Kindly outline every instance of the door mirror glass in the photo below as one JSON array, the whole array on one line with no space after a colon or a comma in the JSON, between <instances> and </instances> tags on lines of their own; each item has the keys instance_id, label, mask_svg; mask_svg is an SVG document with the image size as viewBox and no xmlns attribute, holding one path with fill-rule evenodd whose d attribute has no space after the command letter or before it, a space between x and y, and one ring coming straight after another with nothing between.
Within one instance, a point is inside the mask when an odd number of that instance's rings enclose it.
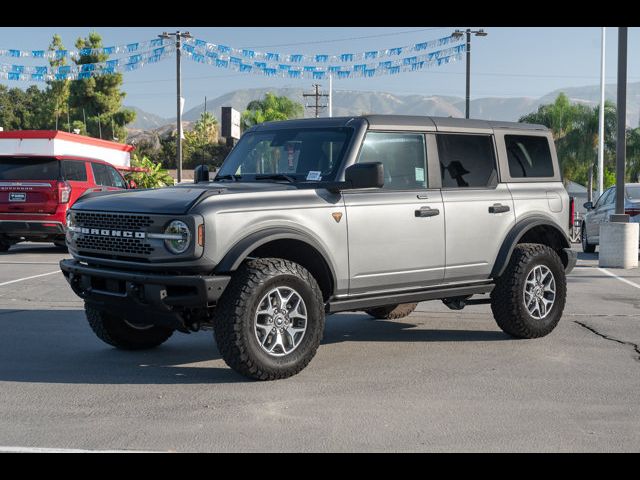
<instances>
[{"instance_id":1,"label":"door mirror glass","mask_svg":"<svg viewBox=\"0 0 640 480\"><path fill-rule=\"evenodd\" d=\"M209 182L209 171L208 166L204 165L200 165L195 168L194 173L194 183L207 182Z\"/></svg>"},{"instance_id":2,"label":"door mirror glass","mask_svg":"<svg viewBox=\"0 0 640 480\"><path fill-rule=\"evenodd\" d=\"M345 170L345 181L347 184L347 188L353 189L368 188L381 188L384 184L384 168L382 162L372 162L368 163L360 163L352 165Z\"/></svg>"},{"instance_id":3,"label":"door mirror glass","mask_svg":"<svg viewBox=\"0 0 640 480\"><path fill-rule=\"evenodd\" d=\"M583 207L588 210L594 209L593 208L593 202L588 201L583 204Z\"/></svg>"}]
</instances>

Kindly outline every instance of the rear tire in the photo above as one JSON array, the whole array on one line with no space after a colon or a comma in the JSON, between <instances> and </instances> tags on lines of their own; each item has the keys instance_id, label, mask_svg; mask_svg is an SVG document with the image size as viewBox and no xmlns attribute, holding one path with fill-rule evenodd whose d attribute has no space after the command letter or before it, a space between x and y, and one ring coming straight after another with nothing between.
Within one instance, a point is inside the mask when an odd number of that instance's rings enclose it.
<instances>
[{"instance_id":1,"label":"rear tire","mask_svg":"<svg viewBox=\"0 0 640 480\"><path fill-rule=\"evenodd\" d=\"M165 342L173 333L172 329L155 326L134 327L123 318L97 309L85 303L85 313L90 326L96 335L104 342L119 349L128 350L139 350L150 349L158 346Z\"/></svg>"},{"instance_id":2,"label":"rear tire","mask_svg":"<svg viewBox=\"0 0 640 480\"><path fill-rule=\"evenodd\" d=\"M546 245L525 243L516 246L504 273L496 279L496 284L491 294L491 308L498 326L506 333L514 337L531 339L547 335L555 328L562 315L566 298L566 278L563 264L556 252Z\"/></svg>"},{"instance_id":3,"label":"rear tire","mask_svg":"<svg viewBox=\"0 0 640 480\"><path fill-rule=\"evenodd\" d=\"M581 229L581 237L582 249L584 253L594 253L597 245L588 243L588 239L584 222L583 221L583 225Z\"/></svg>"},{"instance_id":4,"label":"rear tire","mask_svg":"<svg viewBox=\"0 0 640 480\"><path fill-rule=\"evenodd\" d=\"M403 318L411 314L417 306L417 303L406 303L404 304L398 304L372 308L365 310L365 313L377 319L391 320Z\"/></svg>"},{"instance_id":5,"label":"rear tire","mask_svg":"<svg viewBox=\"0 0 640 480\"><path fill-rule=\"evenodd\" d=\"M275 258L263 258L245 262L234 274L217 307L214 318L214 335L219 350L227 365L242 375L256 380L272 380L290 377L304 369L315 355L323 335L325 320L324 304L321 291L314 277L301 265L287 260Z\"/></svg>"}]
</instances>

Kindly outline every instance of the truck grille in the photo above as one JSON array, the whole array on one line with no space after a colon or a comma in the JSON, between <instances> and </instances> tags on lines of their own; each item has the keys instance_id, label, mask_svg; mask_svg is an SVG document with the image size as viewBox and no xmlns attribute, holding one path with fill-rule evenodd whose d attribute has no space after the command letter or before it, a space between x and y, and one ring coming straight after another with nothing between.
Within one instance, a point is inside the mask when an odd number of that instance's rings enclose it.
<instances>
[{"instance_id":1,"label":"truck grille","mask_svg":"<svg viewBox=\"0 0 640 480\"><path fill-rule=\"evenodd\" d=\"M74 217L76 223L80 226L84 226L96 228L134 230L142 230L147 228L154 223L153 219L149 216L140 215L101 213L75 212Z\"/></svg>"},{"instance_id":2,"label":"truck grille","mask_svg":"<svg viewBox=\"0 0 640 480\"><path fill-rule=\"evenodd\" d=\"M148 232L154 223L154 219L150 216L146 215L112 213L82 212L75 211L73 215L74 222L77 228L88 228L93 233L77 233L74 237L75 249L83 255L107 258L147 261L154 251L154 247L147 238L135 238L135 232ZM111 235L113 231L120 232L119 236ZM129 238L124 236L124 232L130 232Z\"/></svg>"}]
</instances>

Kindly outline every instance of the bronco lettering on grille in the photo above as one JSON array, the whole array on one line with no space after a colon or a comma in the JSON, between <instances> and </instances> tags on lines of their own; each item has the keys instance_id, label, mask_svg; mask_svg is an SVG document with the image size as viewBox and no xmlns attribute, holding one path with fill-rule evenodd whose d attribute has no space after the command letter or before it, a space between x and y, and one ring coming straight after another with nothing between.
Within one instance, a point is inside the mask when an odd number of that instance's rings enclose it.
<instances>
[{"instance_id":1,"label":"bronco lettering on grille","mask_svg":"<svg viewBox=\"0 0 640 480\"><path fill-rule=\"evenodd\" d=\"M107 237L115 237L128 238L145 239L147 233L143 232L128 231L118 230L100 229L92 228L82 227L78 229L82 234L89 235L95 235Z\"/></svg>"}]
</instances>

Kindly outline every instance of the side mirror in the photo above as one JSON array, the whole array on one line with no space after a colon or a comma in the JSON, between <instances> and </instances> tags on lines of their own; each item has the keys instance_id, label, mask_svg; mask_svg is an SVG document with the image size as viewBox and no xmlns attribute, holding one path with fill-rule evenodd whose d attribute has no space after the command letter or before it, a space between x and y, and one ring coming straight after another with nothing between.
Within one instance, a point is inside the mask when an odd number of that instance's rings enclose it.
<instances>
[{"instance_id":1,"label":"side mirror","mask_svg":"<svg viewBox=\"0 0 640 480\"><path fill-rule=\"evenodd\" d=\"M381 188L384 184L384 168L382 162L372 162L368 163L361 163L352 165L347 168L345 172L345 181L348 189L373 188Z\"/></svg>"},{"instance_id":2,"label":"side mirror","mask_svg":"<svg viewBox=\"0 0 640 480\"><path fill-rule=\"evenodd\" d=\"M194 170L194 183L209 182L209 177L210 179L208 166L204 165L198 165Z\"/></svg>"},{"instance_id":3,"label":"side mirror","mask_svg":"<svg viewBox=\"0 0 640 480\"><path fill-rule=\"evenodd\" d=\"M594 208L593 202L588 201L583 204L583 206L585 209L590 210Z\"/></svg>"},{"instance_id":4,"label":"side mirror","mask_svg":"<svg viewBox=\"0 0 640 480\"><path fill-rule=\"evenodd\" d=\"M137 185L135 181L133 180L129 180L128 184L128 188L131 189L137 189Z\"/></svg>"}]
</instances>

